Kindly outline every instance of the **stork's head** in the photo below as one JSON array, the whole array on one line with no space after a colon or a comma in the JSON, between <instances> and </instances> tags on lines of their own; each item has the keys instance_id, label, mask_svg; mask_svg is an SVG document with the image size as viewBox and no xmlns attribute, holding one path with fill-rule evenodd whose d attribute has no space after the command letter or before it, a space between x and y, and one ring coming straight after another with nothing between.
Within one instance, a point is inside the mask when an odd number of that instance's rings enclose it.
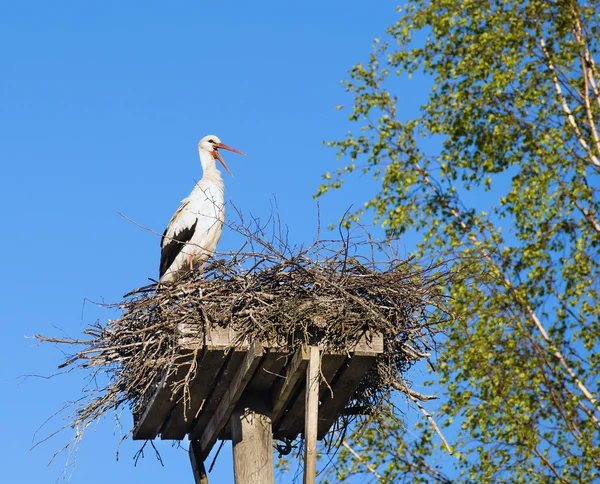
<instances>
[{"instance_id":1,"label":"stork's head","mask_svg":"<svg viewBox=\"0 0 600 484\"><path fill-rule=\"evenodd\" d=\"M199 151L204 151L209 153L214 159L218 159L222 164L226 171L231 175L230 171L219 152L218 149L223 149L231 151L240 154L245 155L245 153L228 146L222 143L218 137L214 135L208 135L201 139L198 145Z\"/></svg>"}]
</instances>

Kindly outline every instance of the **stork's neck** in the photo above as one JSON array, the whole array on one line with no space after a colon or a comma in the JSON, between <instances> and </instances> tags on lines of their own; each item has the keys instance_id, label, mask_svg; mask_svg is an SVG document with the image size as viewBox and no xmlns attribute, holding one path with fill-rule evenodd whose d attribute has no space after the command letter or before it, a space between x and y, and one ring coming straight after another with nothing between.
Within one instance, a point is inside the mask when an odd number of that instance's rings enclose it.
<instances>
[{"instance_id":1,"label":"stork's neck","mask_svg":"<svg viewBox=\"0 0 600 484\"><path fill-rule=\"evenodd\" d=\"M211 153L203 149L199 149L200 162L202 166L203 172L203 179L211 179L217 181L222 182L221 172L216 168L216 160Z\"/></svg>"}]
</instances>

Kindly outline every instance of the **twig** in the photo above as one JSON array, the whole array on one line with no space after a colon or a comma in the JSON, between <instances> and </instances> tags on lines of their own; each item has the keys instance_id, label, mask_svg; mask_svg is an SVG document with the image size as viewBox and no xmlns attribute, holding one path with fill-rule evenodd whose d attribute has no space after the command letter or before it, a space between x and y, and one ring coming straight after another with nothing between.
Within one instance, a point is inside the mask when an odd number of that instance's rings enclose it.
<instances>
[{"instance_id":1,"label":"twig","mask_svg":"<svg viewBox=\"0 0 600 484\"><path fill-rule=\"evenodd\" d=\"M453 453L452 447L449 445L431 414L426 410L418 400L418 399L407 393L408 396L417 406L429 421L432 426L438 435L441 439L449 454L452 455Z\"/></svg>"},{"instance_id":2,"label":"twig","mask_svg":"<svg viewBox=\"0 0 600 484\"><path fill-rule=\"evenodd\" d=\"M384 482L382 476L367 462L345 441L342 441L342 446L346 449L360 462L366 467L368 471L372 473L380 482Z\"/></svg>"}]
</instances>

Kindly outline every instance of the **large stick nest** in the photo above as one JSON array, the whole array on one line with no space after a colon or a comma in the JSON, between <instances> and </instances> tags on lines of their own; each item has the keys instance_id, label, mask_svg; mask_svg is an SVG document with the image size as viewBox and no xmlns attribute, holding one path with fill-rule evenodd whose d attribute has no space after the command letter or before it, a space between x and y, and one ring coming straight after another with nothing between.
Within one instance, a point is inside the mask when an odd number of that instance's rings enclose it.
<instances>
[{"instance_id":1,"label":"large stick nest","mask_svg":"<svg viewBox=\"0 0 600 484\"><path fill-rule=\"evenodd\" d=\"M208 325L230 327L238 333L234 345L255 340L262 342L278 341L292 352L301 345L318 341L325 350L349 350L366 332L383 334L384 350L351 399L349 406L373 410L392 389L409 389L403 375L416 361L427 357L434 344L433 337L446 315L443 309L443 293L451 275L442 265L422 267L396 257L390 245L383 246L368 239L353 241L350 237L335 241L319 241L308 247L289 248L281 239L266 241L248 230L249 251L230 254L207 265L201 276L192 276L176 285L166 285L135 292L116 306L122 310L122 316L105 324L96 323L84 331L89 339L61 339L38 336L40 340L73 345L73 356L60 366L86 369L95 384L104 373L106 385L89 393L79 401L70 423L81 431L97 418L126 404L135 412L140 411L145 397L164 369L176 364L181 325L204 328Z\"/></svg>"}]
</instances>

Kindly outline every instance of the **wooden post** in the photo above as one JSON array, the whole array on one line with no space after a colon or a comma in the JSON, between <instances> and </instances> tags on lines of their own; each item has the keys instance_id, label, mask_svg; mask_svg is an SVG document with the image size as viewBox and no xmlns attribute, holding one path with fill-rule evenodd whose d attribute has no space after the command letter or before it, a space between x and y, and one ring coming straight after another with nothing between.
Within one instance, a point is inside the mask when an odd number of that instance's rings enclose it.
<instances>
[{"instance_id":1,"label":"wooden post","mask_svg":"<svg viewBox=\"0 0 600 484\"><path fill-rule=\"evenodd\" d=\"M320 349L316 346L311 346L309 352L309 359L306 374L305 415L305 432L304 430L305 444L304 473L304 484L316 484L317 444L318 418L319 391L320 379Z\"/></svg>"},{"instance_id":2,"label":"wooden post","mask_svg":"<svg viewBox=\"0 0 600 484\"><path fill-rule=\"evenodd\" d=\"M198 441L191 441L189 449L189 455L192 466L192 469L195 481L195 484L208 484L208 480L202 457L200 452L199 443Z\"/></svg>"},{"instance_id":3,"label":"wooden post","mask_svg":"<svg viewBox=\"0 0 600 484\"><path fill-rule=\"evenodd\" d=\"M270 401L267 394L259 392L243 397L235 408L231 417L231 433L233 448L234 472L235 484L274 484L273 440L272 429Z\"/></svg>"}]
</instances>

